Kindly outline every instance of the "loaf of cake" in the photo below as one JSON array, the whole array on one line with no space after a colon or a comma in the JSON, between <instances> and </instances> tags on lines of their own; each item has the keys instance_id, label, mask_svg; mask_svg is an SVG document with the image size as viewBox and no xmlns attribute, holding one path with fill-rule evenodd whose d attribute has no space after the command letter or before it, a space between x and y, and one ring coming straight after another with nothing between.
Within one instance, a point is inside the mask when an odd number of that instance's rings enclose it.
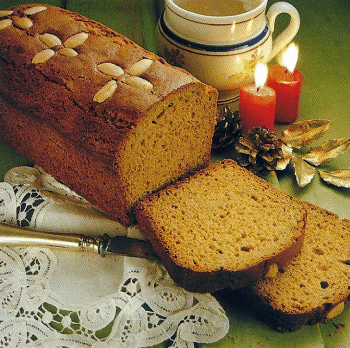
<instances>
[{"instance_id":1,"label":"loaf of cake","mask_svg":"<svg viewBox=\"0 0 350 348\"><path fill-rule=\"evenodd\" d=\"M235 161L227 159L212 165L190 177L149 196L136 204L136 216L141 230L151 242L173 280L188 291L195 292L211 292L228 287L235 289L253 284L265 275L272 276L285 266L299 251L304 240L305 210L302 203L241 167Z\"/></svg>"},{"instance_id":2,"label":"loaf of cake","mask_svg":"<svg viewBox=\"0 0 350 348\"><path fill-rule=\"evenodd\" d=\"M134 223L134 203L148 194L208 165L217 111L217 91L199 81L184 70L170 66L161 58L137 45L128 39L103 25L78 14L48 5L22 5L0 11L0 138L64 184L71 188L109 216L127 226Z\"/></svg>"},{"instance_id":3,"label":"loaf of cake","mask_svg":"<svg viewBox=\"0 0 350 348\"><path fill-rule=\"evenodd\" d=\"M265 321L275 329L283 332L288 331L294 331L300 329L303 325L324 322L340 314L349 300L350 294L350 220L340 220L336 215L309 203L304 203L307 210L307 221L305 231L305 241L299 254L281 271L273 278L266 278L260 281L247 292L244 302L254 309L259 318Z\"/></svg>"}]
</instances>

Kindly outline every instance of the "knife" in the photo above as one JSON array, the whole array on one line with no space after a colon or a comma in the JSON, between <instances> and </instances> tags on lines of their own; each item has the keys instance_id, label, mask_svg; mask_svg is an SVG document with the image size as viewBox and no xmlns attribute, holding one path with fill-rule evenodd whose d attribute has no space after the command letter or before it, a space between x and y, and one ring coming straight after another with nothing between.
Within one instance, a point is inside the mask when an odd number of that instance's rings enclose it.
<instances>
[{"instance_id":1,"label":"knife","mask_svg":"<svg viewBox=\"0 0 350 348\"><path fill-rule=\"evenodd\" d=\"M152 259L159 259L150 242L142 240L121 236L111 237L107 234L97 237L86 236L82 234L64 233L50 232L33 230L3 223L0 223L0 245L5 246L34 246L55 247L62 248L66 250L86 252L93 252L103 256L111 254Z\"/></svg>"}]
</instances>

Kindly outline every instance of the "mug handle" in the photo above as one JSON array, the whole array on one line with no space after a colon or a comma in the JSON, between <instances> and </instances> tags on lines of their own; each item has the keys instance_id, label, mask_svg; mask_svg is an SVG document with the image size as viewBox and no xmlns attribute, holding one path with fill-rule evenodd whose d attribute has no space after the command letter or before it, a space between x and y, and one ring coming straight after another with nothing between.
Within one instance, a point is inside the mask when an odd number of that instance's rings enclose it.
<instances>
[{"instance_id":1,"label":"mug handle","mask_svg":"<svg viewBox=\"0 0 350 348\"><path fill-rule=\"evenodd\" d=\"M285 13L289 14L291 18L289 23L287 27L273 41L272 49L268 61L269 61L273 58L294 38L298 31L300 26L300 17L299 13L296 8L292 5L286 2L281 1L274 4L270 7L267 13L267 18L270 30L273 34L275 23L276 18L280 13Z\"/></svg>"}]
</instances>

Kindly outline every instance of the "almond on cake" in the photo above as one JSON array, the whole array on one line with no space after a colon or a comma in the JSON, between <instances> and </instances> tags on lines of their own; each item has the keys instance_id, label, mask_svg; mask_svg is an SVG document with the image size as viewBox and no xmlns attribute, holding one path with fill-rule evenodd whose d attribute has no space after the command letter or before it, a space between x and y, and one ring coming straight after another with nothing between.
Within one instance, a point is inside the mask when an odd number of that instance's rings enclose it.
<instances>
[{"instance_id":1,"label":"almond on cake","mask_svg":"<svg viewBox=\"0 0 350 348\"><path fill-rule=\"evenodd\" d=\"M14 7L1 12L0 41L0 139L8 144L58 180L82 196L109 216L127 226L134 224L133 204L139 199L209 164L212 140L217 113L217 90L204 84L184 70L171 66L163 59L139 46L124 36L101 24L76 13L52 6L27 4Z\"/></svg>"}]
</instances>

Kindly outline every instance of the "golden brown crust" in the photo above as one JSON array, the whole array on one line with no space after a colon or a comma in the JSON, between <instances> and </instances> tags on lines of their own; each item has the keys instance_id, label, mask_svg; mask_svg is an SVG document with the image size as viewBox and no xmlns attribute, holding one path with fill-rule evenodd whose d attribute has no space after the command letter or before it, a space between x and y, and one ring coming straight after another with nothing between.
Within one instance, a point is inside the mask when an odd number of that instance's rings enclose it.
<instances>
[{"instance_id":1,"label":"golden brown crust","mask_svg":"<svg viewBox=\"0 0 350 348\"><path fill-rule=\"evenodd\" d=\"M105 213L113 219L120 221L130 221L130 217L126 214L127 210L124 204L123 194L115 183L119 180L115 173L112 173L105 163L87 153L82 148L78 147L72 142L64 137L45 121L22 112L0 98L0 119L2 126L0 129L0 138L11 145L14 149L20 152L36 164L51 173L55 173L55 178L61 182L66 183L70 183L70 188L77 192L84 192L84 197L90 202L97 207L103 207ZM14 137L13 134L21 134L21 137Z\"/></svg>"},{"instance_id":2,"label":"golden brown crust","mask_svg":"<svg viewBox=\"0 0 350 348\"><path fill-rule=\"evenodd\" d=\"M108 141L113 140L111 147L107 147L104 151L111 150L119 140L123 139L124 133L136 125L142 114L156 103L162 100L170 93L190 83L198 83L197 79L180 69L170 66L161 58L137 45L130 40L103 25L78 14L56 7L45 5L22 5L11 9L15 12L5 18L10 20L14 23L5 29L0 30L1 46L0 57L0 92L9 100L14 100L19 107L30 111L53 124L64 133L77 140L95 132L102 132L104 138L113 133L113 139L110 135ZM113 78L118 85L112 97L101 103L93 102L94 95L107 83L113 79L99 70L98 65L102 63L112 63L121 67L125 72L135 63L145 58L153 60L153 64L142 74L142 78L152 83L153 87L151 91L133 87L124 83L126 74ZM53 47L55 54L44 63L32 64L35 55L50 48L39 37L44 34L53 34L61 40L62 45ZM67 57L59 53L66 40L79 33L86 33L88 38L74 49L77 53L77 57ZM29 18L33 24L29 29L20 29L15 25L17 18ZM36 6L45 6L47 9L31 15L24 15L25 10ZM101 129L101 118L109 125L107 129Z\"/></svg>"}]
</instances>

